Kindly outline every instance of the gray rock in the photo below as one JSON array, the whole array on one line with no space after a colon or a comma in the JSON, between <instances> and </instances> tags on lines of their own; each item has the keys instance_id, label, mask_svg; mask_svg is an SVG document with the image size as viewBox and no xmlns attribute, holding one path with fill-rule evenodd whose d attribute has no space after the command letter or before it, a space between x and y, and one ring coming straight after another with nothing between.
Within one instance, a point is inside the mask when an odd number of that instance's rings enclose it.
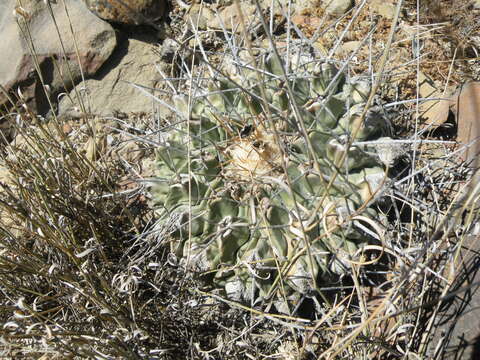
<instances>
[{"instance_id":1,"label":"gray rock","mask_svg":"<svg viewBox=\"0 0 480 360\"><path fill-rule=\"evenodd\" d=\"M52 20L47 6L44 1L28 0L23 1L24 11L17 11L16 17L12 14L16 4L16 0L3 0L0 4L0 31L2 38L0 45L0 53L9 55L0 57L0 84L6 91L0 91L0 106L5 105L9 107L18 100L16 91L20 89L26 102L31 109L41 114L47 113L49 106L35 63L37 62L45 84L49 86L48 91L51 97L60 92L70 90L81 78L82 70L85 77L93 75L102 65L112 52L116 45L116 37L112 27L89 12L84 4L76 0L70 0L51 2L56 24ZM58 25L61 41L56 29ZM68 10L68 17L65 11L64 4ZM31 54L33 45L35 56ZM75 34L75 38L71 32L71 27Z\"/></svg>"},{"instance_id":2,"label":"gray rock","mask_svg":"<svg viewBox=\"0 0 480 360\"><path fill-rule=\"evenodd\" d=\"M151 88L155 88L160 78L156 64L160 60L152 45L147 42L154 42L153 37L149 39L146 35L140 40L130 38L121 42L109 61L95 77L79 84L66 96L61 99L59 106L59 115L76 117L82 114L81 102L85 105L85 112L103 116L110 116L118 112L128 113L149 112L156 109L159 105L148 93L152 93L150 89L140 90L132 84Z\"/></svg>"},{"instance_id":3,"label":"gray rock","mask_svg":"<svg viewBox=\"0 0 480 360\"><path fill-rule=\"evenodd\" d=\"M347 11L351 9L354 4L353 5L353 0L323 0L323 5L325 6L325 10L327 14L334 16L340 16L346 13Z\"/></svg>"},{"instance_id":4,"label":"gray rock","mask_svg":"<svg viewBox=\"0 0 480 360\"><path fill-rule=\"evenodd\" d=\"M159 19L164 15L166 7L166 0L83 0L89 9L102 19L110 21L132 25L150 24Z\"/></svg>"},{"instance_id":5,"label":"gray rock","mask_svg":"<svg viewBox=\"0 0 480 360\"><path fill-rule=\"evenodd\" d=\"M185 20L187 25L193 29L203 30L207 29L207 24L215 19L216 16L214 12L204 4L193 4L189 9L187 14L185 16Z\"/></svg>"},{"instance_id":6,"label":"gray rock","mask_svg":"<svg viewBox=\"0 0 480 360\"><path fill-rule=\"evenodd\" d=\"M307 9L311 9L317 7L318 7L318 0L296 0L294 4L294 9L295 14L301 14L302 11ZM284 13L288 12L288 5L289 1L281 0L280 3L282 4Z\"/></svg>"},{"instance_id":7,"label":"gray rock","mask_svg":"<svg viewBox=\"0 0 480 360\"><path fill-rule=\"evenodd\" d=\"M241 17L237 10L238 10L236 4L232 4L222 9L216 16L211 16L207 22L207 26L212 29L232 31L239 33L242 32ZM240 3L240 11L248 31L251 31L258 26L260 22L256 13L256 6L245 2Z\"/></svg>"},{"instance_id":8,"label":"gray rock","mask_svg":"<svg viewBox=\"0 0 480 360\"><path fill-rule=\"evenodd\" d=\"M395 14L396 6L392 0L372 0L369 4L369 8L383 17L387 19L393 19Z\"/></svg>"}]
</instances>

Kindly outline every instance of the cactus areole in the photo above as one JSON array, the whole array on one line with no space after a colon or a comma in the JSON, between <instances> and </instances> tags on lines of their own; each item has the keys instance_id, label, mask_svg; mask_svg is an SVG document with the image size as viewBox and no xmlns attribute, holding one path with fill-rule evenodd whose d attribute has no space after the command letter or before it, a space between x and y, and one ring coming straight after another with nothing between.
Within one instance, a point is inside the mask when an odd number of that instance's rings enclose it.
<instances>
[{"instance_id":1,"label":"cactus areole","mask_svg":"<svg viewBox=\"0 0 480 360\"><path fill-rule=\"evenodd\" d=\"M375 146L350 145L355 142L376 140L385 133L386 125L384 118L372 111L361 117L370 89L368 82L358 79L349 79L332 64L300 60L286 68L276 56L269 54L254 67L239 66L236 73L228 78L219 76L203 87L209 91L195 90L190 98L178 96L174 98L176 108L183 119L158 150L158 178L153 191L165 239L171 243L174 251L186 268L197 273L231 299L239 301L250 301L261 298L299 299L301 295L314 294L318 282L327 274L346 274L353 263L361 260L362 247L374 239L357 226L366 218L371 218L377 214L369 205L379 193L385 181L385 170Z\"/></svg>"}]
</instances>

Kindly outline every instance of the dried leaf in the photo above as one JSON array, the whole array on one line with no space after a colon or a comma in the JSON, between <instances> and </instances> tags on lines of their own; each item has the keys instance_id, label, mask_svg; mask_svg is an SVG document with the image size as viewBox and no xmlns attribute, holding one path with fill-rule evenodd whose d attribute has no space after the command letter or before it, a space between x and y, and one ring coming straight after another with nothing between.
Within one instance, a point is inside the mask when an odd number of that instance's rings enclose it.
<instances>
[{"instance_id":1,"label":"dried leaf","mask_svg":"<svg viewBox=\"0 0 480 360\"><path fill-rule=\"evenodd\" d=\"M88 160L93 162L97 160L105 153L107 146L107 139L105 135L100 135L96 137L96 142L94 137L90 137L84 146L85 153Z\"/></svg>"},{"instance_id":2,"label":"dried leaf","mask_svg":"<svg viewBox=\"0 0 480 360\"><path fill-rule=\"evenodd\" d=\"M424 119L423 126L425 128L435 128L444 124L448 119L450 108L453 104L451 96L443 93L436 88L431 80L426 77L422 72L419 76L420 83L419 94L421 98L442 99L440 100L434 100L428 101L420 105L420 116Z\"/></svg>"},{"instance_id":3,"label":"dried leaf","mask_svg":"<svg viewBox=\"0 0 480 360\"><path fill-rule=\"evenodd\" d=\"M480 82L474 82L472 81L465 84L461 87L456 98L454 109L456 116L458 127L457 140L460 144L468 146L466 150L462 155L463 160L470 162L475 159L480 153Z\"/></svg>"}]
</instances>

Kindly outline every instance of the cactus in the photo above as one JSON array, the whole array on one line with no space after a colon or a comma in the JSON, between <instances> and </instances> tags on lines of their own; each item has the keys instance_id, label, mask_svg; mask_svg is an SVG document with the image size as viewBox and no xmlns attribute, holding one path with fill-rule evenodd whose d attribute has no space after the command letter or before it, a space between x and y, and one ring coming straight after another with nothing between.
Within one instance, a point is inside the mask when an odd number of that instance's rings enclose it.
<instances>
[{"instance_id":1,"label":"cactus","mask_svg":"<svg viewBox=\"0 0 480 360\"><path fill-rule=\"evenodd\" d=\"M207 281L224 290L228 297L240 301L271 297L294 299L311 292L322 277L329 273L343 274L347 272L352 258L372 238L360 230L352 219L358 209L362 209L362 216L375 217L375 211L366 205L381 187L385 179L385 171L374 146L348 146L348 142L377 139L386 133L385 119L371 111L362 123L358 122L370 89L367 82L356 79L346 80L333 64L302 61L290 65L287 77L277 56L266 54L259 71L240 66L237 75L210 80L207 92L193 97L189 104L185 97L175 96L175 106L186 119L158 150L158 181L154 189L154 199L174 250L189 270L198 272Z\"/></svg>"}]
</instances>

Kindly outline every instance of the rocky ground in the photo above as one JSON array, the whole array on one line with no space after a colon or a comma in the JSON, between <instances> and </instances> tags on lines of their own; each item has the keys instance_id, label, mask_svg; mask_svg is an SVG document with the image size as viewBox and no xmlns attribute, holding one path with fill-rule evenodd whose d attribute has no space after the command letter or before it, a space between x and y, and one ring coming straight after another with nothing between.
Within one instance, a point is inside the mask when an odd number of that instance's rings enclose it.
<instances>
[{"instance_id":1,"label":"rocky ground","mask_svg":"<svg viewBox=\"0 0 480 360\"><path fill-rule=\"evenodd\" d=\"M165 124L175 117L172 96L188 91L187 74L206 72L206 63L228 73L228 55L244 46L245 35L254 48L265 49L271 45L260 18L265 19L277 48L296 45L308 46L317 57L330 59L347 69L349 75L383 79L373 102L383 108L391 121L393 138L405 140L407 157L398 170L399 208L391 211L392 231L418 239L409 247L411 263L389 270L389 276L401 278L402 272L418 270L416 261L424 261L425 268L439 277L431 281L427 273L404 295L405 303L394 310L401 315L380 322L388 336L373 332L361 334L341 358L401 358L476 358L479 331L461 315L477 304L478 294L455 292L474 281L476 257L456 244L455 236L446 235L438 214L447 214L467 176L462 164L476 159L475 136L478 132L475 115L480 100L479 83L462 84L479 79L479 26L480 6L478 1L464 2L404 1L397 13L397 1L301 0L294 2L240 2L240 14L236 2L223 1L201 2L122 1L60 0L52 2L6 0L0 4L0 53L10 55L0 58L0 103L4 143L8 143L1 178L7 189L18 187L22 167L12 159L12 151L26 153L32 138L51 147L51 157L61 159L66 142L86 159L77 179L72 178L72 189L86 197L105 196L104 184L114 193L129 194L117 203L105 201L90 217L106 216L105 228L118 234L118 244L104 245L106 268L87 262L77 267L102 274L96 280L103 288L69 314L77 320L64 324L37 311L38 323L19 322L32 305L23 305L28 293L1 287L7 299L2 305L3 337L8 344L4 353L21 359L29 356L22 341L35 326L55 327L55 334L46 337L40 330L28 345L35 358L49 358L49 352L58 356L96 356L100 358L232 358L279 359L313 358L323 353L328 359L343 342L349 339L348 327L356 321L343 319L340 306L335 315L317 314L315 325L297 330L298 322L266 315L267 309L257 309L251 314L243 308L201 293L200 286L179 268L164 246L142 243L153 219L148 185L155 176L155 151ZM17 221L5 215L4 229L34 240L34 225L25 233ZM66 298L77 299L63 288L43 309L63 308ZM457 227L452 232L467 234L466 249L477 249L475 228ZM368 306L375 310L375 299L382 295L366 287ZM89 282L88 275L77 283L66 278L60 280L72 287ZM462 299L474 298L470 305L453 303L457 294ZM37 271L56 275L55 268L39 266ZM456 259L458 266L449 269L444 260ZM11 269L12 258L7 258L3 270ZM106 174L96 183L95 170ZM102 304L98 314L88 306ZM89 315L89 327L79 324ZM90 239L93 243L97 229L94 225ZM363 341L373 345L366 351L362 346ZM395 30L391 45L388 41L393 26ZM92 222L85 219L78 231ZM467 153L461 146L473 143ZM24 285L39 280L25 278ZM377 72L386 58L382 74ZM64 188L58 184L47 191ZM41 338L50 345L41 347ZM76 258L87 257L82 251ZM447 300L452 304L445 312ZM49 252L44 258L56 257ZM113 225L122 220L126 225Z\"/></svg>"}]
</instances>

